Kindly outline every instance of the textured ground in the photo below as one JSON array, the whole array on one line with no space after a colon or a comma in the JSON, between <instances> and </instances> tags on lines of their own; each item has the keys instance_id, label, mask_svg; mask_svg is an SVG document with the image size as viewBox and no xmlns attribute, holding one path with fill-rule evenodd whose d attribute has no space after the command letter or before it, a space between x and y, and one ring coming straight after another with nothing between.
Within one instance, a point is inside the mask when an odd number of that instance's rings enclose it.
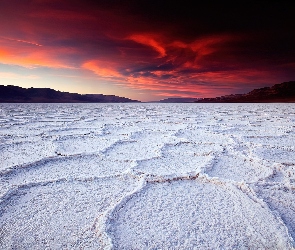
<instances>
[{"instance_id":1,"label":"textured ground","mask_svg":"<svg viewBox=\"0 0 295 250\"><path fill-rule=\"evenodd\" d=\"M210 249L294 249L295 229L295 104L289 104L4 104L0 104L0 249Z\"/></svg>"}]
</instances>

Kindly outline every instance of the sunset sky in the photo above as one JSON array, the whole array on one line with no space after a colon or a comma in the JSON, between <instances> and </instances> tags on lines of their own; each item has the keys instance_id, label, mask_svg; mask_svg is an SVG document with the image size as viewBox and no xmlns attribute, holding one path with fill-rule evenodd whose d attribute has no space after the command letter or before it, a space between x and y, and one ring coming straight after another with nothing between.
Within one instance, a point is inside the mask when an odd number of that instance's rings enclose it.
<instances>
[{"instance_id":1,"label":"sunset sky","mask_svg":"<svg viewBox=\"0 0 295 250\"><path fill-rule=\"evenodd\" d=\"M167 1L117 1L107 0L103 1L51 0L0 0L0 84L27 87L46 87L68 92L113 94L143 101L150 101L173 97L212 97L235 93L245 93L255 88L267 86L295 79L295 6L285 1L257 1L252 3L238 0L236 4L227 4L223 1L191 4L187 1L178 1L174 3Z\"/></svg>"}]
</instances>

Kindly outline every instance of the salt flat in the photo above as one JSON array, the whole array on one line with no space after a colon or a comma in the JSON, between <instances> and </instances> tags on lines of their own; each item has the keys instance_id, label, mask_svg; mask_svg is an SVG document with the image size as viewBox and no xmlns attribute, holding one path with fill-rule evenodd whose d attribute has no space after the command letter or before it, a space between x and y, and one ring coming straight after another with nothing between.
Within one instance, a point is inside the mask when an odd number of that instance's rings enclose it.
<instances>
[{"instance_id":1,"label":"salt flat","mask_svg":"<svg viewBox=\"0 0 295 250\"><path fill-rule=\"evenodd\" d=\"M146 104L0 104L0 249L294 249L295 229L295 104Z\"/></svg>"}]
</instances>

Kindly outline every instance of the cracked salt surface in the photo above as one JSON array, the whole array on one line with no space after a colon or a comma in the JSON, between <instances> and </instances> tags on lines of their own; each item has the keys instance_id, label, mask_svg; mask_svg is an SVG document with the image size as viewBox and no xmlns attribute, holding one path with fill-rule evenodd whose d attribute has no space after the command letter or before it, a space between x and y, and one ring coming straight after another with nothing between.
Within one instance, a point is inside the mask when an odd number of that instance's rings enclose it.
<instances>
[{"instance_id":1,"label":"cracked salt surface","mask_svg":"<svg viewBox=\"0 0 295 250\"><path fill-rule=\"evenodd\" d=\"M295 104L0 104L0 249L214 249L294 249L295 225L295 125Z\"/></svg>"},{"instance_id":2,"label":"cracked salt surface","mask_svg":"<svg viewBox=\"0 0 295 250\"><path fill-rule=\"evenodd\" d=\"M289 245L285 227L273 215L260 205L256 203L235 187L228 185L192 180L194 181L183 180L169 183L156 184L150 185L134 196L111 214L112 222L108 231L112 238L115 249L171 249L175 248L190 249L194 248L213 249L225 248L230 249L256 249L260 248L269 249L288 249Z\"/></svg>"}]
</instances>

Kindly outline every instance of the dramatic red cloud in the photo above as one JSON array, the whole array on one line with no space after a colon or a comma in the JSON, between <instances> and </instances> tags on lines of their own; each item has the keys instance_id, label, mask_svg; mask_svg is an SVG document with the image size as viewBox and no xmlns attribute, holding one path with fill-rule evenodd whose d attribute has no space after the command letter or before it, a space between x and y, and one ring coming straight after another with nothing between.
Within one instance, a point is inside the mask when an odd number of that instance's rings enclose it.
<instances>
[{"instance_id":1,"label":"dramatic red cloud","mask_svg":"<svg viewBox=\"0 0 295 250\"><path fill-rule=\"evenodd\" d=\"M264 70L243 70L236 68L229 70L212 70L205 68L202 64L207 64L206 57L222 52L226 43L238 40L233 36L226 35L203 37L189 43L181 41L171 41L172 38L166 37L165 42L161 36L156 34L150 35L130 35L129 39L148 46L159 53L160 57L150 57L150 53L145 56L149 57L149 63L131 60L132 56L126 58L126 54L118 55L114 61L109 58L84 62L82 67L91 71L97 75L100 79L104 79L115 82L119 85L123 84L132 89L154 91L156 96L185 97L212 97L217 95L223 95L228 94L229 89L233 91L239 91L240 85L246 82L250 88L265 81L272 84L279 81L280 76L275 77L271 75L271 72Z\"/></svg>"},{"instance_id":2,"label":"dramatic red cloud","mask_svg":"<svg viewBox=\"0 0 295 250\"><path fill-rule=\"evenodd\" d=\"M59 69L73 69L75 77L82 76L97 79L98 90L101 82L108 84L119 93L122 86L131 90L146 93L153 99L164 97L210 97L227 94L247 92L254 86L267 86L287 80L295 80L294 61L295 55L292 49L295 41L287 22L274 32L268 25L247 18L241 23L229 18L232 14L229 10L226 15L218 11L211 15L184 9L182 5L161 5L154 3L132 1L115 5L108 1L72 1L38 0L6 1L0 2L1 13L0 20L0 64L11 67L11 72L1 73L2 79L16 76L13 66L17 65L29 71L25 75L42 75L42 69L46 68L53 71ZM280 20L285 18L292 15L288 11ZM244 7L251 11L250 7ZM267 22L273 22L271 18ZM284 33L279 32L283 29Z\"/></svg>"},{"instance_id":3,"label":"dramatic red cloud","mask_svg":"<svg viewBox=\"0 0 295 250\"><path fill-rule=\"evenodd\" d=\"M146 34L135 34L130 36L126 39L129 39L141 44L148 46L155 50L159 53L159 57L165 57L166 55L166 51L164 47L159 43L161 42L156 41L156 40L152 35Z\"/></svg>"},{"instance_id":4,"label":"dramatic red cloud","mask_svg":"<svg viewBox=\"0 0 295 250\"><path fill-rule=\"evenodd\" d=\"M175 41L171 43L171 46L182 49L189 49L195 52L200 56L204 56L210 54L211 54L217 50L218 50L218 45L221 44L225 43L234 39L235 38L234 36L226 35L216 35L212 36L204 37L199 38L194 41L190 43L186 43L182 41Z\"/></svg>"}]
</instances>

